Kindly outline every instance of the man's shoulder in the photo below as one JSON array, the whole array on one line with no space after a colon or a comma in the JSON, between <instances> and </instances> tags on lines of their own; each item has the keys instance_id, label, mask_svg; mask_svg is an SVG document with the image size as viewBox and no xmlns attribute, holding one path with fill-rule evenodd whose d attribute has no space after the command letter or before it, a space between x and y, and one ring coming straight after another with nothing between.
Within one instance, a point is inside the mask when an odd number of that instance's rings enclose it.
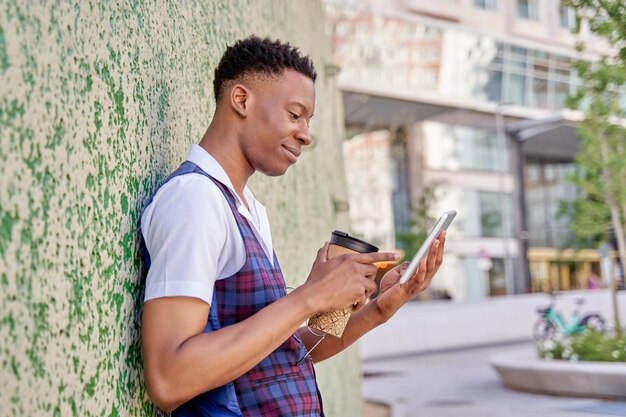
<instances>
[{"instance_id":1,"label":"man's shoulder","mask_svg":"<svg viewBox=\"0 0 626 417\"><path fill-rule=\"evenodd\" d=\"M159 200L171 200L174 202L179 201L183 203L189 199L203 201L209 200L222 201L224 198L223 194L216 184L208 177L199 173L188 173L190 174L180 175L170 179L157 190L152 200L155 202Z\"/></svg>"},{"instance_id":2,"label":"man's shoulder","mask_svg":"<svg viewBox=\"0 0 626 417\"><path fill-rule=\"evenodd\" d=\"M142 213L142 225L146 226L153 222L144 220L158 218L171 218L172 213L177 217L195 217L210 220L225 214L228 203L218 186L209 178L201 174L191 173L171 178L158 189Z\"/></svg>"}]
</instances>

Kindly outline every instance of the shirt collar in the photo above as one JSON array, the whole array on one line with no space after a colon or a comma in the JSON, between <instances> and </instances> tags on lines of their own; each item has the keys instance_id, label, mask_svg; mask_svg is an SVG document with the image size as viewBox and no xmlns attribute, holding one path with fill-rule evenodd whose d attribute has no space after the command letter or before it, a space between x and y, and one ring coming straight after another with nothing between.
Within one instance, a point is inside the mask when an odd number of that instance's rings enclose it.
<instances>
[{"instance_id":1,"label":"shirt collar","mask_svg":"<svg viewBox=\"0 0 626 417\"><path fill-rule=\"evenodd\" d=\"M227 173L215 158L211 155L203 148L196 144L192 144L187 156L187 160L195 164L208 174L229 188L237 198L238 202L240 203L238 194L237 194ZM256 202L252 193L246 185L243 191L247 201L251 201Z\"/></svg>"}]
</instances>

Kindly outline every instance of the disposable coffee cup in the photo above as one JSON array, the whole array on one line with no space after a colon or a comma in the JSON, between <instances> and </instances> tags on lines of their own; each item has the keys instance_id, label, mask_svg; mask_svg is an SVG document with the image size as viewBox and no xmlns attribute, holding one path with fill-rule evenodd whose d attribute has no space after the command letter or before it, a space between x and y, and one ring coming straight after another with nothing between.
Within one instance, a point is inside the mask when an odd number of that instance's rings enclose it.
<instances>
[{"instance_id":1,"label":"disposable coffee cup","mask_svg":"<svg viewBox=\"0 0 626 417\"><path fill-rule=\"evenodd\" d=\"M341 337L353 310L353 304L341 309L333 312L319 313L311 317L308 322L309 327L337 337ZM353 253L365 253L378 252L379 248L364 241L351 236L347 233L335 230L337 231L332 232L327 258L330 259L346 254Z\"/></svg>"}]
</instances>

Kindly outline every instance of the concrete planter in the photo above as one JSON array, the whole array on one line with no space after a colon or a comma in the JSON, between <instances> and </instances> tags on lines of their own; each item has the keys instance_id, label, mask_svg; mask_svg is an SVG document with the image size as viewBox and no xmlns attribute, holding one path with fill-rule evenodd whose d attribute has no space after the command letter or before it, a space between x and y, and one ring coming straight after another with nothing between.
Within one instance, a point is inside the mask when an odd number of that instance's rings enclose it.
<instances>
[{"instance_id":1,"label":"concrete planter","mask_svg":"<svg viewBox=\"0 0 626 417\"><path fill-rule=\"evenodd\" d=\"M558 360L547 360L539 358L533 351L523 350L495 356L491 359L491 363L506 386L515 389L530 392L555 395L615 399L626 400L626 363L614 362L588 362L582 361L574 362Z\"/></svg>"}]
</instances>

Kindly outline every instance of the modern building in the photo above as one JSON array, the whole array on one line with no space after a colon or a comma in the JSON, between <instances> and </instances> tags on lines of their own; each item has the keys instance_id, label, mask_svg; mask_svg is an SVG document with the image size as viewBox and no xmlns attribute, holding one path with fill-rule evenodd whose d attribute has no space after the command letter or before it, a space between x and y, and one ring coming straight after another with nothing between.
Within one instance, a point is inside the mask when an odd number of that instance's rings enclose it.
<instances>
[{"instance_id":1,"label":"modern building","mask_svg":"<svg viewBox=\"0 0 626 417\"><path fill-rule=\"evenodd\" d=\"M563 108L566 97L577 89L578 81L572 63L579 58L593 60L610 51L603 41L592 36L584 25L579 35L573 35L574 12L556 0L368 0L326 0L335 63L342 69L337 78L344 97L345 122L350 137L343 146L346 161L354 232L388 249L397 245L394 236L413 229L414 213L425 203L419 199L427 188L436 194L426 207L433 218L449 208L459 211L446 243L446 261L434 285L458 299L478 299L486 296L546 289L580 288L593 270L600 275L598 251L586 252L584 257L569 253L566 269L561 261L568 236L567 219L559 216L560 201L574 199L578 190L565 179L574 168L573 159L578 141L574 131L578 114ZM583 54L575 49L579 40L587 45ZM391 211L384 205L384 200L393 202Z\"/></svg>"}]
</instances>

